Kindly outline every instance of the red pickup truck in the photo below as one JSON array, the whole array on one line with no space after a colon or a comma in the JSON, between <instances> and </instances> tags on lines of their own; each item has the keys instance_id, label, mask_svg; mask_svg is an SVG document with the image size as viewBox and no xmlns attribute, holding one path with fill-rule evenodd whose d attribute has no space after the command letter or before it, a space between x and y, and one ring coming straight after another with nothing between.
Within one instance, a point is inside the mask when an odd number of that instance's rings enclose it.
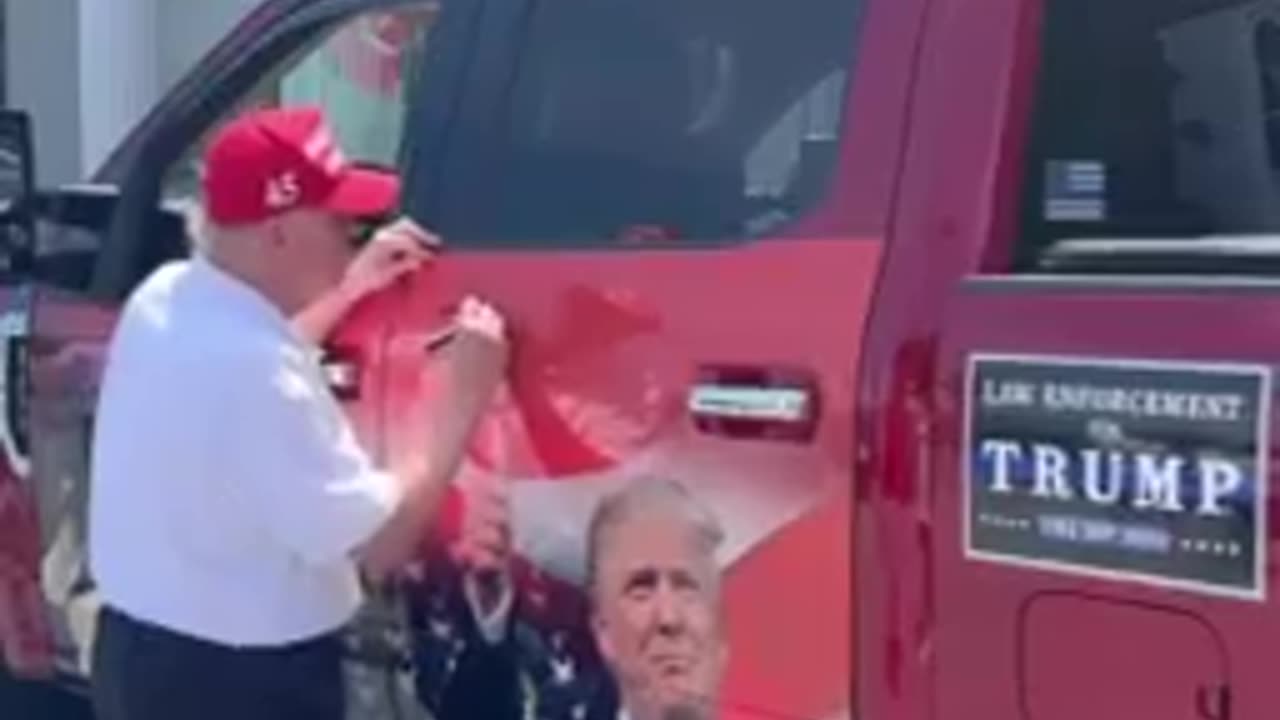
<instances>
[{"instance_id":1,"label":"red pickup truck","mask_svg":"<svg viewBox=\"0 0 1280 720\"><path fill-rule=\"evenodd\" d=\"M334 383L373 452L386 461L415 448L414 408L433 397L429 346L448 307L466 292L490 297L511 316L521 346L509 387L470 454L466 473L510 482L520 593L508 641L485 641L459 595L448 552L457 506L424 539L423 562L380 593L352 632L352 670L365 717L425 709L445 720L512 698L533 718L616 717L616 682L592 641L580 570L585 520L602 492L633 476L677 478L712 509L724 527L722 633L729 659L710 691L722 717L897 720L1215 719L1271 717L1280 697L1270 675L1280 623L1271 583L1272 378L1280 337L1280 4L1263 0L805 0L269 0L224 40L131 132L88 185L30 191L30 141L16 112L4 128L15 170L0 308L0 649L12 675L73 687L92 671L83 660L95 605L83 544L89 435L102 350L121 300L148 271L187 252L180 207L192 198L201 142L219 121L248 105L320 103L359 160L399 168L406 180L405 211L446 238L448 251L436 265L365 305L327 345Z\"/></svg>"}]
</instances>

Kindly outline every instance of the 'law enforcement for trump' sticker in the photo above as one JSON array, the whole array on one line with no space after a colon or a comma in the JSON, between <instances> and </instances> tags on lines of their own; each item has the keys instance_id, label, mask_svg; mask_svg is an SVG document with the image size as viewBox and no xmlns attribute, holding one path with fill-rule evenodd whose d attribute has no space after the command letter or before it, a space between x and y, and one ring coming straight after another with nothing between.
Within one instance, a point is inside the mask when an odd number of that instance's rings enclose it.
<instances>
[{"instance_id":1,"label":"'law enforcement for trump' sticker","mask_svg":"<svg viewBox=\"0 0 1280 720\"><path fill-rule=\"evenodd\" d=\"M1270 374L1267 367L1252 366L979 355L971 357L966 388L965 515L967 557L1258 600L1265 599L1266 459Z\"/></svg>"}]
</instances>

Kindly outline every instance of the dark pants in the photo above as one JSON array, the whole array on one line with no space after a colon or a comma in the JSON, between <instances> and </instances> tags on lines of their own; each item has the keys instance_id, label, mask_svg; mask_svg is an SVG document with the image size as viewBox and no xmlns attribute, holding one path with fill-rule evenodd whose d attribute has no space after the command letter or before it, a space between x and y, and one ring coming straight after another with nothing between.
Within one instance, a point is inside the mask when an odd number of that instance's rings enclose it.
<instances>
[{"instance_id":1,"label":"dark pants","mask_svg":"<svg viewBox=\"0 0 1280 720\"><path fill-rule=\"evenodd\" d=\"M100 617L94 650L93 693L98 720L344 720L344 702L340 638L333 636L279 648L263 649L239 649L205 642L132 619L105 607Z\"/></svg>"}]
</instances>

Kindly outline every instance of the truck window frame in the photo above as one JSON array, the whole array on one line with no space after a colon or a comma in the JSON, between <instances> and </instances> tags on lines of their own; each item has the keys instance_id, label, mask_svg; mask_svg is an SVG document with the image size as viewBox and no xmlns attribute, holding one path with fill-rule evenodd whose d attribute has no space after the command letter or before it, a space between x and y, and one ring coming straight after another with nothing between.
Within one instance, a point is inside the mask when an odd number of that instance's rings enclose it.
<instances>
[{"instance_id":1,"label":"truck window frame","mask_svg":"<svg viewBox=\"0 0 1280 720\"><path fill-rule=\"evenodd\" d=\"M1004 120L1011 130L1001 153L1000 183L992 204L997 222L990 230L975 272L990 281L1049 281L1059 284L1141 281L1146 287L1153 280L1180 285L1189 280L1199 283L1280 283L1280 225L1232 230L1205 205L1197 207L1196 198L1181 196L1174 179L1169 199L1158 208L1169 215L1135 213L1115 199L1114 186L1118 174L1112 158L1056 150L1046 136L1068 124L1061 116L1062 99L1047 99L1053 92L1063 93L1063 83L1048 77L1055 45L1061 53L1062 38L1052 39L1055 7L1060 13L1069 0L1037 0L1030 11L1036 19L1021 24L1017 55L1025 62L1015 70L1014 99ZM1079 232L1051 232L1054 221L1046 219L1049 180L1089 199L1089 161L1101 160L1102 184L1100 230L1090 231L1085 223ZM1159 31L1191 18L1234 10L1247 3L1222 0L1200 6L1199 14L1190 5L1159 22L1151 20L1153 49L1133 49L1133 53L1159 53ZM1170 142L1177 139L1174 90L1165 93ZM1130 180L1127 189L1130 195L1158 195L1166 189ZM1174 230L1141 229L1144 223L1168 225ZM1063 161L1057 172L1050 173L1049 160ZM1064 196L1066 212L1075 198ZM1059 56L1059 75L1068 66ZM1144 57L1123 55L1133 64ZM1166 62L1169 74L1176 74L1175 65ZM1119 123L1107 131L1116 134ZM1177 163L1169 150L1169 163ZM1247 45L1254 50L1253 35Z\"/></svg>"},{"instance_id":2,"label":"truck window frame","mask_svg":"<svg viewBox=\"0 0 1280 720\"><path fill-rule=\"evenodd\" d=\"M89 288L90 298L107 303L120 303L147 271L144 251L153 238L149 237L150 221L159 206L164 178L173 164L269 71L320 34L362 13L414 4L421 0L316 0L293 3L259 32L247 38L226 62L201 62L180 85L191 92L174 93L138 130L143 133L127 159L112 173L122 178L118 203ZM465 75L467 56L476 51L469 28L478 24L485 0L442 0L447 9L441 14L440 27L432 31L443 41L430 44L425 63L442 66L441 77L450 81L427 85L437 89L429 98L418 96L414 103L450 103L463 83L460 76Z\"/></svg>"}]
</instances>

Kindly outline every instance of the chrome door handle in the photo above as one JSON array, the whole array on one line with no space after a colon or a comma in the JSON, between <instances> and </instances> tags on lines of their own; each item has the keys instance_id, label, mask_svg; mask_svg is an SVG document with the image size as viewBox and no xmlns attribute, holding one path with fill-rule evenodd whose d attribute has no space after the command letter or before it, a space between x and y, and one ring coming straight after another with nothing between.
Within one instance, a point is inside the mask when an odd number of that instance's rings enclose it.
<instances>
[{"instance_id":1,"label":"chrome door handle","mask_svg":"<svg viewBox=\"0 0 1280 720\"><path fill-rule=\"evenodd\" d=\"M817 379L810 370L774 367L728 366L720 365L702 367L687 397L687 409L696 428L701 432L738 439L754 439L805 443L813 440L821 415L821 398Z\"/></svg>"}]
</instances>

